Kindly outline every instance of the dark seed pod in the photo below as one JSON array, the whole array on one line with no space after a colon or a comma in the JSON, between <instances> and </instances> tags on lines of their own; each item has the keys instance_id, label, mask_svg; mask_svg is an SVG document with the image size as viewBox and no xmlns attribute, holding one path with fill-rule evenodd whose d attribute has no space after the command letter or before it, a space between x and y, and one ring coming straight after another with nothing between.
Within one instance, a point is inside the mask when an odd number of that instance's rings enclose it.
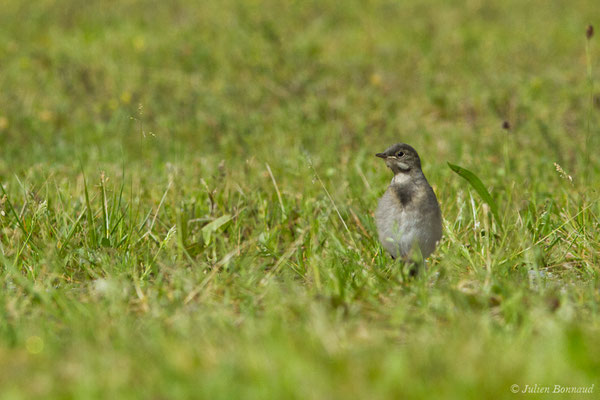
<instances>
[{"instance_id":1,"label":"dark seed pod","mask_svg":"<svg viewBox=\"0 0 600 400\"><path fill-rule=\"evenodd\" d=\"M594 34L594 29L592 25L591 24L587 26L586 32L586 36L588 40L592 38Z\"/></svg>"}]
</instances>

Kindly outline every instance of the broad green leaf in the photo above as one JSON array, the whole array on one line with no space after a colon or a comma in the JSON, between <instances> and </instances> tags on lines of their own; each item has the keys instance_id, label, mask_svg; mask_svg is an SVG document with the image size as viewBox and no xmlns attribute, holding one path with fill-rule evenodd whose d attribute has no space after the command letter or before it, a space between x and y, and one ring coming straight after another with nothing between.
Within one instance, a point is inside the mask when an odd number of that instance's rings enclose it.
<instances>
[{"instance_id":1,"label":"broad green leaf","mask_svg":"<svg viewBox=\"0 0 600 400\"><path fill-rule=\"evenodd\" d=\"M214 220L206 225L202 229L202 234L205 246L206 244L207 246L210 242L212 234L218 230L222 226L228 222L232 219L231 215L226 214Z\"/></svg>"},{"instance_id":2,"label":"broad green leaf","mask_svg":"<svg viewBox=\"0 0 600 400\"><path fill-rule=\"evenodd\" d=\"M482 199L489 206L494 218L500 229L503 229L502 223L498 211L498 207L495 201L490 194L481 180L471 171L461 167L457 165L452 164L448 162L450 169L466 180L472 186Z\"/></svg>"}]
</instances>

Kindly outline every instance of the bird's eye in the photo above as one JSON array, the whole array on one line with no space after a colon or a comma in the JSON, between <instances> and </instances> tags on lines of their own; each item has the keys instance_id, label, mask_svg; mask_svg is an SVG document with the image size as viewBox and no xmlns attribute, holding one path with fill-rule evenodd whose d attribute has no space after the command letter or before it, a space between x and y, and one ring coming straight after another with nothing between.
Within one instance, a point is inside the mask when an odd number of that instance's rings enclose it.
<instances>
[{"instance_id":1,"label":"bird's eye","mask_svg":"<svg viewBox=\"0 0 600 400\"><path fill-rule=\"evenodd\" d=\"M402 157L406 154L402 151L401 151L397 153L397 157Z\"/></svg>"}]
</instances>

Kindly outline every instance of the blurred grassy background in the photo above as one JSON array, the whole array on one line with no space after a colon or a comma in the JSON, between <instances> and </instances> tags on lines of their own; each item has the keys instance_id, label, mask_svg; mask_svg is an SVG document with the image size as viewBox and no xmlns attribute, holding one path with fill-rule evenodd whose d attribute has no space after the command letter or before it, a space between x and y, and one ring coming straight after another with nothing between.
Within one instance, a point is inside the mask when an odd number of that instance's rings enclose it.
<instances>
[{"instance_id":1,"label":"blurred grassy background","mask_svg":"<svg viewBox=\"0 0 600 400\"><path fill-rule=\"evenodd\" d=\"M510 385L598 386L600 211L598 202L600 101L589 80L588 65L597 82L600 50L595 36L586 45L585 26L600 22L600 9L591 1L346 1L162 1L4 0L0 18L0 179L6 194L0 198L0 398L91 398L513 398ZM444 217L444 239L424 275L408 283L377 243L372 213L391 176L373 154L400 140L420 151L425 171L440 200ZM446 160L473 170L490 188L500 207L506 231L496 226L474 192L446 167ZM555 162L573 178L573 183L556 171Z\"/></svg>"}]
</instances>

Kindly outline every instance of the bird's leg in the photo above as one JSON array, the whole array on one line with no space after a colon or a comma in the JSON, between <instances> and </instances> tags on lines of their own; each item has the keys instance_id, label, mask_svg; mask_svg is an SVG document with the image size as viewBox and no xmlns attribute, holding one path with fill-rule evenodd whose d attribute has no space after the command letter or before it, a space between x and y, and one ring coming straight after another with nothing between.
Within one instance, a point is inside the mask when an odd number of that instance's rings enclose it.
<instances>
[{"instance_id":1,"label":"bird's leg","mask_svg":"<svg viewBox=\"0 0 600 400\"><path fill-rule=\"evenodd\" d=\"M421 251L418 245L414 244L412 250L404 259L405 264L407 272L409 277L413 278L417 276L419 272L423 270L425 265L424 264L424 259L422 255Z\"/></svg>"},{"instance_id":2,"label":"bird's leg","mask_svg":"<svg viewBox=\"0 0 600 400\"><path fill-rule=\"evenodd\" d=\"M417 263L413 261L411 261L408 267L408 276L412 278L416 277L420 270L420 265Z\"/></svg>"}]
</instances>

